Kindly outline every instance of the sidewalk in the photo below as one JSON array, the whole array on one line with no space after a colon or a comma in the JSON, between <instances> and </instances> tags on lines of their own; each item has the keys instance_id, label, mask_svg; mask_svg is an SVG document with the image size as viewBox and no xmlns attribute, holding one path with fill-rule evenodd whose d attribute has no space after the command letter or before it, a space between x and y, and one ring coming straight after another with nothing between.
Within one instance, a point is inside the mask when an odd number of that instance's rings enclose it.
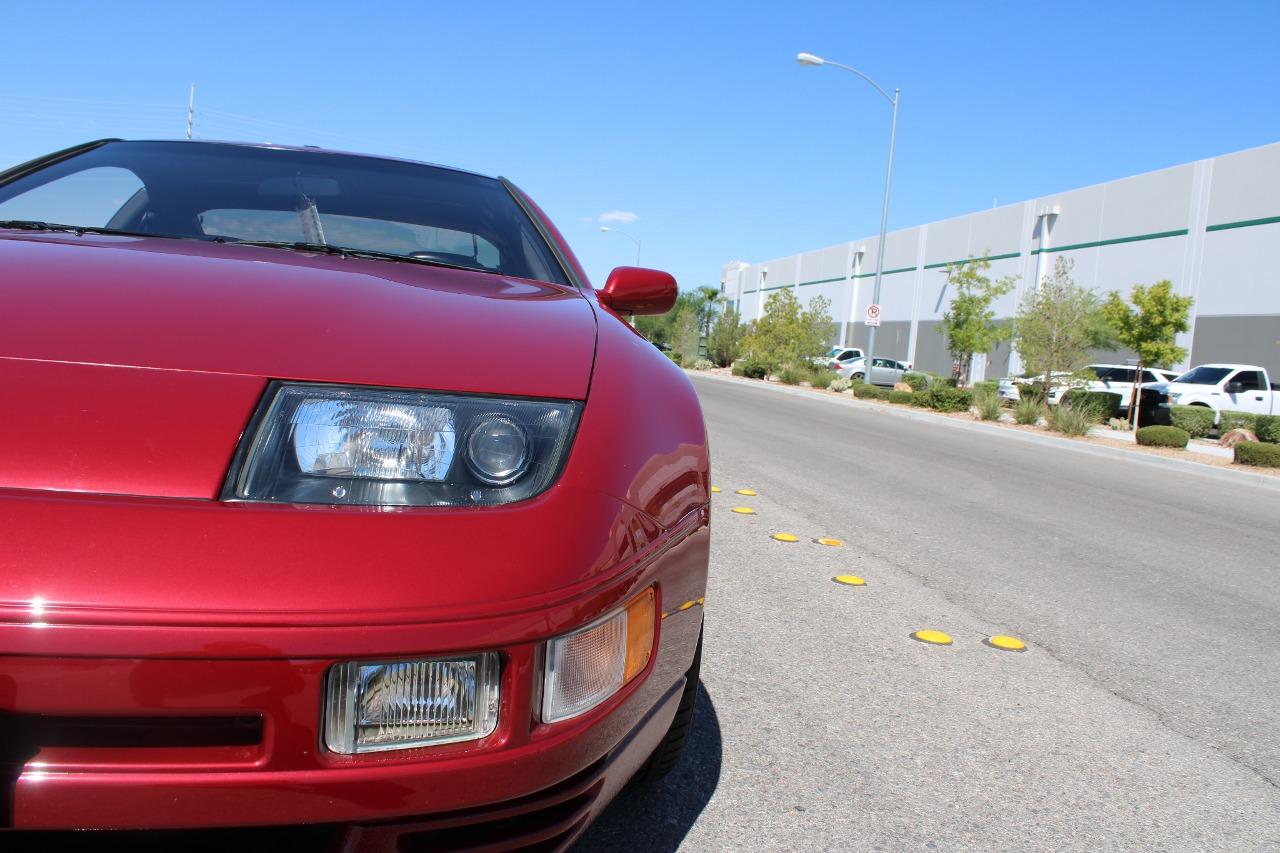
<instances>
[{"instance_id":1,"label":"sidewalk","mask_svg":"<svg viewBox=\"0 0 1280 853\"><path fill-rule=\"evenodd\" d=\"M927 421L956 428L1001 435L1014 440L1069 449L1079 452L1179 471L1241 485L1280 491L1280 476L1259 471L1240 470L1238 466L1229 467L1212 463L1209 459L1231 459L1234 455L1229 449L1202 445L1187 448L1185 457L1160 455L1138 449L1131 433L1094 428L1086 439L1075 439L1043 431L979 421L966 416L955 416L922 409L857 399L850 395L798 386L790 386L705 371L685 370L690 377L760 389L768 392L792 395L865 410L872 410L911 420ZM1107 444L1089 442L1093 439Z\"/></svg>"}]
</instances>

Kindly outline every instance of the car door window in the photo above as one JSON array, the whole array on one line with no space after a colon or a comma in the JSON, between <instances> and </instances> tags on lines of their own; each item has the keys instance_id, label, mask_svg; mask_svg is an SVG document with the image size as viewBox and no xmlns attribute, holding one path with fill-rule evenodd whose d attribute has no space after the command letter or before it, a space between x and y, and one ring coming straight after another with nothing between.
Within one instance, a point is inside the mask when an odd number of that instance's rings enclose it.
<instances>
[{"instance_id":1,"label":"car door window","mask_svg":"<svg viewBox=\"0 0 1280 853\"><path fill-rule=\"evenodd\" d=\"M131 171L122 167L104 166L80 170L32 189L0 203L0 220L28 220L93 227L106 227L118 211L145 186L140 178Z\"/></svg>"},{"instance_id":2,"label":"car door window","mask_svg":"<svg viewBox=\"0 0 1280 853\"><path fill-rule=\"evenodd\" d=\"M1263 379L1261 371L1240 371L1230 380L1239 383L1244 391L1263 390Z\"/></svg>"}]
</instances>

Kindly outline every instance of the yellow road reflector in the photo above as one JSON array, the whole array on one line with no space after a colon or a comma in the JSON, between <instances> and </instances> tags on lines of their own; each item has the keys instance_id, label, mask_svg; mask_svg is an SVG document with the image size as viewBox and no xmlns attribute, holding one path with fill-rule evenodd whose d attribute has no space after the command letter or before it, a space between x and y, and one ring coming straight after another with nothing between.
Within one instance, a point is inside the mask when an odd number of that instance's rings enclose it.
<instances>
[{"instance_id":1,"label":"yellow road reflector","mask_svg":"<svg viewBox=\"0 0 1280 853\"><path fill-rule=\"evenodd\" d=\"M772 538L778 541L791 543L799 541L798 537L793 534L784 532L781 532L773 534Z\"/></svg>"},{"instance_id":2,"label":"yellow road reflector","mask_svg":"<svg viewBox=\"0 0 1280 853\"><path fill-rule=\"evenodd\" d=\"M818 544L834 547L839 547L844 544L842 540L834 538L819 538L815 540Z\"/></svg>"},{"instance_id":3,"label":"yellow road reflector","mask_svg":"<svg viewBox=\"0 0 1280 853\"><path fill-rule=\"evenodd\" d=\"M950 645L953 641L949 635L943 632L929 629L915 631L911 636L912 638L925 643L940 645Z\"/></svg>"},{"instance_id":4,"label":"yellow road reflector","mask_svg":"<svg viewBox=\"0 0 1280 853\"><path fill-rule=\"evenodd\" d=\"M735 490L737 494L747 496L755 496L758 494L755 490L747 488Z\"/></svg>"},{"instance_id":5,"label":"yellow road reflector","mask_svg":"<svg viewBox=\"0 0 1280 853\"><path fill-rule=\"evenodd\" d=\"M861 577L853 575L837 575L832 580L839 584L855 586L861 586L866 585L866 581Z\"/></svg>"},{"instance_id":6,"label":"yellow road reflector","mask_svg":"<svg viewBox=\"0 0 1280 853\"><path fill-rule=\"evenodd\" d=\"M711 486L710 492L714 493L721 493L721 488L717 486Z\"/></svg>"},{"instance_id":7,"label":"yellow road reflector","mask_svg":"<svg viewBox=\"0 0 1280 853\"><path fill-rule=\"evenodd\" d=\"M683 603L676 609L681 612L692 608L697 603L696 600L691 600Z\"/></svg>"},{"instance_id":8,"label":"yellow road reflector","mask_svg":"<svg viewBox=\"0 0 1280 853\"><path fill-rule=\"evenodd\" d=\"M731 512L742 514L755 514L756 511L750 507L740 506L738 507L733 507Z\"/></svg>"},{"instance_id":9,"label":"yellow road reflector","mask_svg":"<svg viewBox=\"0 0 1280 853\"><path fill-rule=\"evenodd\" d=\"M1001 650L1022 652L1026 650L1026 645L1020 640L1013 637L1001 635L996 635L988 638L984 641L987 645Z\"/></svg>"}]
</instances>

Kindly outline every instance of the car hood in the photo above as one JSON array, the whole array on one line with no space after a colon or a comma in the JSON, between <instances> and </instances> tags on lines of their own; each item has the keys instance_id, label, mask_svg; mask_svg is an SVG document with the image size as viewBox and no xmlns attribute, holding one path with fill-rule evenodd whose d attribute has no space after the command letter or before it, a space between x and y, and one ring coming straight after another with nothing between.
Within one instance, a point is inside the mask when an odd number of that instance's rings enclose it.
<instances>
[{"instance_id":1,"label":"car hood","mask_svg":"<svg viewBox=\"0 0 1280 853\"><path fill-rule=\"evenodd\" d=\"M280 379L584 400L592 371L597 329L589 301L574 288L481 273L401 263L173 239L0 233L0 372L5 388L5 417L0 419L0 486L179 497L215 498L232 453L269 379Z\"/></svg>"}]
</instances>

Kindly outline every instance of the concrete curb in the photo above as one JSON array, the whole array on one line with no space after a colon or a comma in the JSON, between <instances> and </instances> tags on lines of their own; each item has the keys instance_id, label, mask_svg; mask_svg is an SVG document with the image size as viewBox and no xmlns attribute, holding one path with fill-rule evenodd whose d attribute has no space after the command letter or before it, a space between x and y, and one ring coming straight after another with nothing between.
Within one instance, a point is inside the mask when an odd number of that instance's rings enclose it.
<instances>
[{"instance_id":1,"label":"concrete curb","mask_svg":"<svg viewBox=\"0 0 1280 853\"><path fill-rule=\"evenodd\" d=\"M1159 456L1113 447L1098 446L1056 436L1006 429L981 422L959 420L924 410L904 408L814 392L807 389L694 371L685 371L692 379L707 380L783 394L869 411L875 411L909 420L926 421L966 430L1047 446L1054 446L1096 456L1123 460L1200 476L1238 485L1280 491L1280 477L1221 468L1192 461Z\"/></svg>"}]
</instances>

